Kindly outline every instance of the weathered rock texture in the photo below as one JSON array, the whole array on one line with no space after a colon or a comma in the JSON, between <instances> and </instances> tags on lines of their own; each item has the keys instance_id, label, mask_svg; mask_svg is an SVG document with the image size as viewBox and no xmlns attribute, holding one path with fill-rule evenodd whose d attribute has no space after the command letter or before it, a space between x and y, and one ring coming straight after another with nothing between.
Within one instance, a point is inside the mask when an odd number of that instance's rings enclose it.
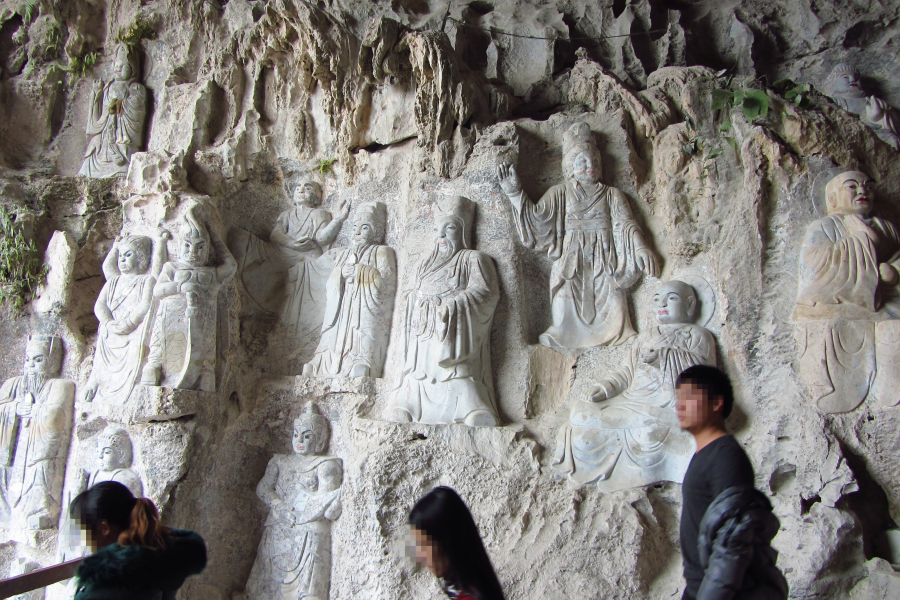
<instances>
[{"instance_id":1,"label":"weathered rock texture","mask_svg":"<svg viewBox=\"0 0 900 600\"><path fill-rule=\"evenodd\" d=\"M501 428L396 424L383 420L386 400L404 365L397 299L383 378L298 378L318 340L306 340L295 354L278 315L260 311L235 277L215 298L215 392L138 386L122 405L76 403L64 495L77 488L82 471L96 471L96 439L109 423L124 426L133 440L133 469L169 524L198 530L209 543L209 567L185 586L181 598L230 599L245 590L268 510L254 492L272 455L287 452L292 420L314 399L332 424L329 454L344 460L343 514L333 525L331 599L439 598L436 581L404 556L407 510L435 484L453 485L471 506L508 598L670 598L680 595L679 484L663 483L607 494L590 485L578 487L550 468L557 432L577 400L624 362L628 347L599 347L567 353L540 346L537 338L550 324L549 257L523 248L495 171L500 164L515 164L530 199L562 181L562 135L574 122L587 122L599 144L604 182L622 190L662 265L661 280L700 275L715 286L716 310L708 325L718 347L717 361L735 380L738 404L728 424L755 464L758 485L771 499L783 528L774 541L794 598L890 598L898 588L889 541L900 517L900 409L867 402L845 415L819 413L793 367L797 354L791 315L797 293L800 245L806 225L820 216L817 176L835 166L865 171L877 182L879 215L900 223L900 156L861 121L816 92L804 109L765 86L784 76L817 87L839 61L854 65L875 95L900 107L900 77L896 62L899 2L738 1L701 3L629 0L539 2L410 0L302 2L298 0L66 0L0 2L0 202L29 213L33 236L51 269L45 286L23 315L5 314L0 326L0 379L18 375L28 333L59 334L66 348L62 375L80 388L88 382L99 324L92 308L104 283L102 264L118 234L174 226L189 205L201 203L211 236L222 241L236 227L267 240L277 216L292 206L283 185L310 176L323 185L323 207L336 215L340 203L384 202L388 210L385 244L396 250L399 290L410 289L415 265L431 251L436 198L461 195L477 203L474 247L494 259L502 293L492 321L491 362ZM148 97L144 140L123 179L87 179L77 176L90 137L85 131L93 80L107 77L118 37L140 22L145 34L133 36ZM3 531L0 576L57 561L56 533ZM766 91L769 113L749 120L739 108L713 110L712 89L727 86ZM631 291L629 309L638 332L652 325L645 308L658 282L646 276ZM92 51L102 58L81 77L76 64ZM55 586L46 597L65 598L65 586ZM347 225L334 246L350 246Z\"/></svg>"}]
</instances>

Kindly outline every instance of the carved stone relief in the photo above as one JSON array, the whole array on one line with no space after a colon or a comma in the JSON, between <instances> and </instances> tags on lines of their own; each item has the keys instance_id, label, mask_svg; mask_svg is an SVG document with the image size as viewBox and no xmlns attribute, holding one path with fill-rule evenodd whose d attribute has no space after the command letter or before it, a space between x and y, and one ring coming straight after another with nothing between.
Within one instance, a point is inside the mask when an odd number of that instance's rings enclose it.
<instances>
[{"instance_id":1,"label":"carved stone relief","mask_svg":"<svg viewBox=\"0 0 900 600\"><path fill-rule=\"evenodd\" d=\"M875 199L872 180L863 172L849 171L832 177L825 188L827 215L808 225L801 252L799 291L793 317L795 321L799 355L798 371L820 409L827 413L848 412L858 407L871 393L885 404L895 405L898 399L894 384L900 374L896 350L896 324L889 321L900 317L900 271L900 234L893 224L879 217L870 215Z\"/></svg>"},{"instance_id":2,"label":"carved stone relief","mask_svg":"<svg viewBox=\"0 0 900 600\"><path fill-rule=\"evenodd\" d=\"M178 260L166 262L153 291L153 298L159 302L149 342L149 355L141 377L141 384L207 391L215 391L216 335L217 296L221 287L233 277L236 267L235 261L226 247L196 215L197 206L193 205L185 212L178 247ZM221 258L221 264L213 266L217 258Z\"/></svg>"},{"instance_id":3,"label":"carved stone relief","mask_svg":"<svg viewBox=\"0 0 900 600\"><path fill-rule=\"evenodd\" d=\"M291 455L276 454L269 462L264 476L257 487L257 495L270 509L256 559L245 591L249 600L280 600L284 598L329 598L331 576L331 523L341 515L341 488L343 481L343 464L341 459L324 455L328 445L329 431L327 419L310 403L300 418L294 420Z\"/></svg>"},{"instance_id":4,"label":"carved stone relief","mask_svg":"<svg viewBox=\"0 0 900 600\"><path fill-rule=\"evenodd\" d=\"M862 80L856 70L846 64L841 64L834 67L826 81L826 93L840 106L847 111L859 116L862 122L874 130L880 139L892 146L895 150L900 149L900 137L898 137L898 120L895 111L883 100L875 96L867 95L860 86Z\"/></svg>"},{"instance_id":5,"label":"carved stone relief","mask_svg":"<svg viewBox=\"0 0 900 600\"><path fill-rule=\"evenodd\" d=\"M398 387L390 393L388 418L400 422L412 421L426 423L464 423L470 426L496 426L499 421L496 408L490 358L490 339L493 314L500 297L499 282L492 257L472 249L471 241L475 204L467 198L452 197L441 200L435 211L435 245L430 255L416 267L414 288L407 292L403 326L404 362Z\"/></svg>"},{"instance_id":6,"label":"carved stone relief","mask_svg":"<svg viewBox=\"0 0 900 600\"><path fill-rule=\"evenodd\" d=\"M62 357L62 343L58 337L30 336L25 351L24 375L8 379L0 389L0 522L11 528L48 529L55 527L60 510L62 486L73 414L75 383L59 377Z\"/></svg>"},{"instance_id":7,"label":"carved stone relief","mask_svg":"<svg viewBox=\"0 0 900 600\"><path fill-rule=\"evenodd\" d=\"M681 281L674 280L660 284L653 297L653 311L656 324L636 337L623 367L594 388L585 400L576 402L570 413L568 422L559 430L553 468L579 483L598 481L602 490L608 492L664 481L681 482L695 448L692 437L681 430L675 412L675 380L682 371L692 365L716 365L716 343L712 334L696 321L706 324L712 311L701 311L704 304L710 309L714 299L711 289L699 294L695 288ZM700 295L706 300L702 305Z\"/></svg>"},{"instance_id":8,"label":"carved stone relief","mask_svg":"<svg viewBox=\"0 0 900 600\"><path fill-rule=\"evenodd\" d=\"M333 251L333 268L326 282L326 305L321 337L313 360L304 366L303 374L314 376L381 376L388 343L396 286L396 259L393 249L383 245L386 225L386 206L380 202L364 204L358 208L350 247Z\"/></svg>"},{"instance_id":9,"label":"carved stone relief","mask_svg":"<svg viewBox=\"0 0 900 600\"><path fill-rule=\"evenodd\" d=\"M88 120L86 131L90 138L79 174L93 178L102 178L127 173L131 156L141 148L146 113L147 99L147 90L138 80L140 73L137 52L125 44L120 44L116 50L113 65L112 79L105 83L99 79L95 81L91 91Z\"/></svg>"},{"instance_id":10,"label":"carved stone relief","mask_svg":"<svg viewBox=\"0 0 900 600\"><path fill-rule=\"evenodd\" d=\"M659 275L659 259L648 246L623 193L600 182L601 172L600 157L587 124L574 124L564 135L563 160L566 182L550 188L537 203L530 202L524 192L514 166L504 164L498 171L501 188L512 204L516 226L521 242L527 247L546 251L554 261L550 282L552 326L539 337L540 343L550 347L583 348L601 345L619 345L635 335L628 312L625 290L635 284L643 273L655 277Z\"/></svg>"}]
</instances>

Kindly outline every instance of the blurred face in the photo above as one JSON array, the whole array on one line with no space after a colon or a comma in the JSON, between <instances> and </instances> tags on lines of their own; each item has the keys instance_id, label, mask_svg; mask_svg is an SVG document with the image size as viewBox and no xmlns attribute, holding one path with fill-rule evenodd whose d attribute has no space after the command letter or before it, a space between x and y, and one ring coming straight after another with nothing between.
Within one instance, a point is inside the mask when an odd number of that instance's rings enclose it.
<instances>
[{"instance_id":1,"label":"blurred face","mask_svg":"<svg viewBox=\"0 0 900 600\"><path fill-rule=\"evenodd\" d=\"M720 422L722 418L721 413L723 406L723 401L720 397L710 400L708 391L694 383L688 382L676 387L676 414L682 429L690 432L700 430L710 425Z\"/></svg>"},{"instance_id":2,"label":"blurred face","mask_svg":"<svg viewBox=\"0 0 900 600\"><path fill-rule=\"evenodd\" d=\"M295 205L317 206L320 200L320 193L317 185L312 182L306 182L294 188L293 201Z\"/></svg>"},{"instance_id":3,"label":"blurred face","mask_svg":"<svg viewBox=\"0 0 900 600\"><path fill-rule=\"evenodd\" d=\"M193 266L205 266L208 259L208 245L206 240L198 239L183 239L179 249L179 255L181 260L186 263Z\"/></svg>"},{"instance_id":4,"label":"blurred face","mask_svg":"<svg viewBox=\"0 0 900 600\"><path fill-rule=\"evenodd\" d=\"M437 245L442 251L449 250L455 251L457 249L462 247L462 239L463 233L461 228L455 219L448 217L438 218L435 227Z\"/></svg>"},{"instance_id":5,"label":"blurred face","mask_svg":"<svg viewBox=\"0 0 900 600\"><path fill-rule=\"evenodd\" d=\"M373 224L364 220L360 220L355 224L352 241L356 244L361 245L366 245L372 243L376 237L376 230Z\"/></svg>"},{"instance_id":6,"label":"blurred face","mask_svg":"<svg viewBox=\"0 0 900 600\"><path fill-rule=\"evenodd\" d=\"M119 252L118 259L118 265L120 273L133 273L138 271L140 266L140 258L134 249L126 246Z\"/></svg>"},{"instance_id":7,"label":"blurred face","mask_svg":"<svg viewBox=\"0 0 900 600\"><path fill-rule=\"evenodd\" d=\"M851 171L838 176L835 189L833 189L831 201L833 208L829 213L847 214L868 215L874 207L875 196L873 189L874 183L865 173Z\"/></svg>"},{"instance_id":8,"label":"blurred face","mask_svg":"<svg viewBox=\"0 0 900 600\"><path fill-rule=\"evenodd\" d=\"M680 286L672 284L663 284L656 292L653 299L655 315L658 322L662 324L690 323L693 310L694 298L684 293Z\"/></svg>"},{"instance_id":9,"label":"blurred face","mask_svg":"<svg viewBox=\"0 0 900 600\"><path fill-rule=\"evenodd\" d=\"M26 348L24 367L24 373L27 375L31 374L48 376L53 375L50 358L46 350L43 346L34 345Z\"/></svg>"},{"instance_id":10,"label":"blurred face","mask_svg":"<svg viewBox=\"0 0 900 600\"><path fill-rule=\"evenodd\" d=\"M427 569L437 577L443 577L447 571L447 561L437 542L431 540L428 534L414 526L410 526L410 532L412 541L415 548L415 561L425 565Z\"/></svg>"},{"instance_id":11,"label":"blurred face","mask_svg":"<svg viewBox=\"0 0 900 600\"><path fill-rule=\"evenodd\" d=\"M573 167L573 174L574 178L581 182L596 183L600 177L600 165L598 155L593 151L584 151L577 155L572 163Z\"/></svg>"},{"instance_id":12,"label":"blurred face","mask_svg":"<svg viewBox=\"0 0 900 600\"><path fill-rule=\"evenodd\" d=\"M121 462L120 457L114 448L107 446L100 448L100 461L102 470L108 471L121 467Z\"/></svg>"},{"instance_id":13,"label":"blurred face","mask_svg":"<svg viewBox=\"0 0 900 600\"><path fill-rule=\"evenodd\" d=\"M852 96L863 95L862 91L859 84L859 77L857 73L853 72L845 72L833 79L832 84L833 93L837 95L848 95Z\"/></svg>"},{"instance_id":14,"label":"blurred face","mask_svg":"<svg viewBox=\"0 0 900 600\"><path fill-rule=\"evenodd\" d=\"M301 426L299 426L294 428L292 440L292 446L296 454L303 455L307 455L312 453L315 447L316 442L315 437L315 433L310 429L305 429Z\"/></svg>"}]
</instances>

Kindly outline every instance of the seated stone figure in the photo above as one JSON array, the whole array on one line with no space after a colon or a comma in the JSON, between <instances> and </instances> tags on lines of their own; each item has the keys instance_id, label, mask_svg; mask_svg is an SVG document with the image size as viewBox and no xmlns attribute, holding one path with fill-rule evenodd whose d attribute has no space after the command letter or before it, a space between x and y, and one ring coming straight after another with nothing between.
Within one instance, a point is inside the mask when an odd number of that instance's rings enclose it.
<instances>
[{"instance_id":1,"label":"seated stone figure","mask_svg":"<svg viewBox=\"0 0 900 600\"><path fill-rule=\"evenodd\" d=\"M826 93L840 106L847 111L859 116L863 123L873 129L880 138L895 149L900 149L900 138L898 138L898 120L895 111L883 100L874 96L867 95L860 86L860 78L855 69L845 64L840 64L833 69L826 81Z\"/></svg>"},{"instance_id":2,"label":"seated stone figure","mask_svg":"<svg viewBox=\"0 0 900 600\"><path fill-rule=\"evenodd\" d=\"M834 176L825 187L827 215L808 225L801 250L799 291L793 316L798 325L796 331L800 354L799 373L822 411L832 413L854 410L871 393L885 403L893 405L900 401L897 339L900 339L900 270L900 234L892 223L871 214L874 206L874 183L864 172L848 171Z\"/></svg>"},{"instance_id":3,"label":"seated stone figure","mask_svg":"<svg viewBox=\"0 0 900 600\"><path fill-rule=\"evenodd\" d=\"M659 286L653 298L653 312L658 324L637 335L624 367L595 388L586 401L578 401L572 409L568 422L559 431L553 467L579 483L598 481L601 489L608 492L664 481L681 482L694 450L692 437L681 431L675 412L675 380L682 371L693 365L716 365L716 344L713 336L707 329L693 323L699 312L699 303L695 289L680 281L669 281Z\"/></svg>"},{"instance_id":4,"label":"seated stone figure","mask_svg":"<svg viewBox=\"0 0 900 600\"><path fill-rule=\"evenodd\" d=\"M304 366L303 375L326 377L344 376L355 377L367 376L381 377L388 343L396 285L396 259L393 249L383 245L386 225L386 207L382 202L362 204L357 211L351 247L332 250L334 266L326 283L326 305L321 337L313 360Z\"/></svg>"}]
</instances>

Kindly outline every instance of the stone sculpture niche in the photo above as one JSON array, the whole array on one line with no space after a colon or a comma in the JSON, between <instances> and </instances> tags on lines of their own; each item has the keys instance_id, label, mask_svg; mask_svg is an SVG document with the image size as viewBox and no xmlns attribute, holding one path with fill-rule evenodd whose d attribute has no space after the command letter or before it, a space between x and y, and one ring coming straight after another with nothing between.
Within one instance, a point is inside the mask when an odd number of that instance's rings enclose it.
<instances>
[{"instance_id":1,"label":"stone sculpture niche","mask_svg":"<svg viewBox=\"0 0 900 600\"><path fill-rule=\"evenodd\" d=\"M329 433L328 422L310 402L301 417L294 421L292 444L293 454L287 455L277 454L270 460L263 478L257 486L257 495L270 509L256 559L246 587L248 600L323 599L329 598L331 574L331 523L341 515L341 487L343 479L342 459L324 455L328 445Z\"/></svg>"},{"instance_id":2,"label":"stone sculpture niche","mask_svg":"<svg viewBox=\"0 0 900 600\"><path fill-rule=\"evenodd\" d=\"M702 305L695 288L681 281L674 280L660 284L653 297L653 312L657 324L637 335L623 367L593 389L585 401L578 401L572 409L568 421L559 431L553 467L580 484L598 481L598 485L605 493L663 481L682 482L695 447L692 437L681 430L675 411L675 381L681 372L692 365L716 365L716 344L713 335L696 321L707 323L714 307L713 292L709 290Z\"/></svg>"},{"instance_id":3,"label":"stone sculpture niche","mask_svg":"<svg viewBox=\"0 0 900 600\"><path fill-rule=\"evenodd\" d=\"M500 166L498 172L500 186L513 205L515 224L521 241L526 247L546 250L553 261L550 285L552 326L539 336L539 342L548 347L577 348L621 344L635 335L628 312L626 290L637 282L642 273L656 278L659 273L659 259L648 246L623 193L601 182L601 161L588 124L574 124L565 134L563 142L563 167L566 181L549 189L537 203L531 202L524 193L514 166Z\"/></svg>"},{"instance_id":4,"label":"stone sculpture niche","mask_svg":"<svg viewBox=\"0 0 900 600\"><path fill-rule=\"evenodd\" d=\"M801 251L799 292L793 316L799 352L798 371L820 409L828 414L854 411L869 395L890 407L900 403L900 273L900 234L892 223L871 214L875 203L874 183L864 172L848 171L830 178L825 189L827 215L811 223L807 228Z\"/></svg>"},{"instance_id":5,"label":"stone sculpture niche","mask_svg":"<svg viewBox=\"0 0 900 600\"><path fill-rule=\"evenodd\" d=\"M280 315L288 330L288 335L294 339L305 337L322 327L325 307L325 286L330 266L326 260L321 260L324 249L334 242L343 223L349 215L349 203L345 202L340 205L338 216L333 218L329 212L319 207L322 195L321 185L312 181L291 184L289 194L295 207L279 214L268 243L243 230L231 230L229 240L229 245L238 263L242 283L249 296L263 309Z\"/></svg>"},{"instance_id":6,"label":"stone sculpture niche","mask_svg":"<svg viewBox=\"0 0 900 600\"><path fill-rule=\"evenodd\" d=\"M106 281L95 304L94 312L100 322L91 374L83 395L85 401L92 401L95 397L100 401L111 404L125 404L140 376L147 336L148 315L153 299L153 291L162 268L167 259L166 242L171 236L168 231L160 229L155 243L149 237L138 235L125 235L117 237L103 264Z\"/></svg>"},{"instance_id":7,"label":"stone sculpture niche","mask_svg":"<svg viewBox=\"0 0 900 600\"><path fill-rule=\"evenodd\" d=\"M0 492L0 522L9 528L46 529L55 527L60 511L60 502L73 413L75 383L59 377L62 360L62 342L58 337L30 336L26 346L24 368L24 375L8 379L0 389Z\"/></svg>"},{"instance_id":8,"label":"stone sculpture niche","mask_svg":"<svg viewBox=\"0 0 900 600\"><path fill-rule=\"evenodd\" d=\"M863 123L874 130L878 137L895 149L900 149L900 137L898 137L898 122L896 113L885 101L874 96L867 95L860 86L860 77L856 70L845 64L838 64L831 72L825 83L827 95L840 106L844 109L860 117Z\"/></svg>"},{"instance_id":9,"label":"stone sculpture niche","mask_svg":"<svg viewBox=\"0 0 900 600\"><path fill-rule=\"evenodd\" d=\"M303 375L326 377L344 376L355 377L367 376L381 377L387 348L396 288L396 259L393 249L383 245L386 227L386 206L380 202L362 204L357 211L350 247L333 251L333 267L326 284L326 305L321 337L313 360L303 367Z\"/></svg>"},{"instance_id":10,"label":"stone sculpture niche","mask_svg":"<svg viewBox=\"0 0 900 600\"><path fill-rule=\"evenodd\" d=\"M500 296L498 278L492 257L470 248L475 206L471 200L461 197L444 198L435 208L435 246L429 256L416 266L413 290L407 291L403 327L404 363L398 387L390 393L387 418L400 422L412 421L432 424L461 423L471 426L497 426L498 420L490 359L490 338L493 315Z\"/></svg>"},{"instance_id":11,"label":"stone sculpture niche","mask_svg":"<svg viewBox=\"0 0 900 600\"><path fill-rule=\"evenodd\" d=\"M153 291L153 297L158 303L149 344L149 357L143 369L140 384L214 392L216 388L215 371L216 360L217 296L221 287L233 277L236 267L235 261L226 247L196 215L197 205L188 208L183 217L181 234L178 243L178 260L166 262ZM213 265L218 256L223 262L217 266Z\"/></svg>"},{"instance_id":12,"label":"stone sculpture niche","mask_svg":"<svg viewBox=\"0 0 900 600\"><path fill-rule=\"evenodd\" d=\"M146 112L147 96L146 87L138 81L140 73L137 51L124 44L119 44L116 50L113 65L112 79L105 83L99 79L95 81L91 91L86 132L90 138L79 174L92 178L103 178L126 173L132 155L141 148Z\"/></svg>"}]
</instances>

